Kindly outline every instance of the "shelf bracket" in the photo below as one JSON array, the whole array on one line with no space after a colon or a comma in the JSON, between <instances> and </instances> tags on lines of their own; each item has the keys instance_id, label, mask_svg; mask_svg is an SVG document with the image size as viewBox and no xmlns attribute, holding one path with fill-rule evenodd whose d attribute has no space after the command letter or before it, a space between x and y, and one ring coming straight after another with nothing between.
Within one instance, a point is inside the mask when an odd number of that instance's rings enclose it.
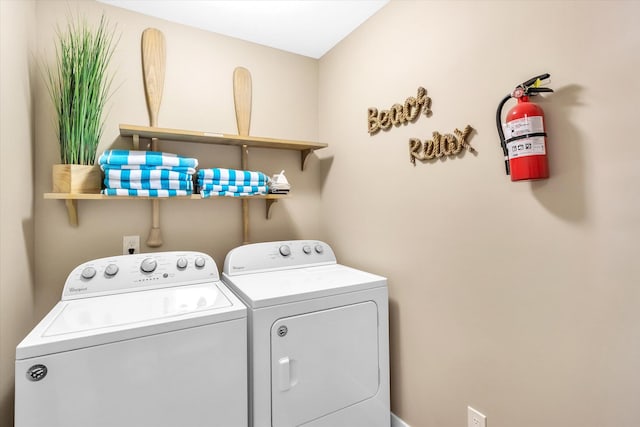
<instances>
[{"instance_id":1,"label":"shelf bracket","mask_svg":"<svg viewBox=\"0 0 640 427\"><path fill-rule=\"evenodd\" d=\"M139 150L139 136L138 134L134 134L132 137L133 147L134 150Z\"/></svg>"},{"instance_id":2,"label":"shelf bracket","mask_svg":"<svg viewBox=\"0 0 640 427\"><path fill-rule=\"evenodd\" d=\"M276 199L266 199L266 218L267 220L271 219L271 210L273 206L278 200Z\"/></svg>"},{"instance_id":3,"label":"shelf bracket","mask_svg":"<svg viewBox=\"0 0 640 427\"><path fill-rule=\"evenodd\" d=\"M315 150L311 149L304 149L306 150L301 150L301 170L304 171L306 167L308 159L313 152Z\"/></svg>"},{"instance_id":4,"label":"shelf bracket","mask_svg":"<svg viewBox=\"0 0 640 427\"><path fill-rule=\"evenodd\" d=\"M79 223L78 224L77 204L77 200L73 199L66 199L65 202L66 207L68 215L69 222L69 226L70 225L74 227L78 227Z\"/></svg>"}]
</instances>

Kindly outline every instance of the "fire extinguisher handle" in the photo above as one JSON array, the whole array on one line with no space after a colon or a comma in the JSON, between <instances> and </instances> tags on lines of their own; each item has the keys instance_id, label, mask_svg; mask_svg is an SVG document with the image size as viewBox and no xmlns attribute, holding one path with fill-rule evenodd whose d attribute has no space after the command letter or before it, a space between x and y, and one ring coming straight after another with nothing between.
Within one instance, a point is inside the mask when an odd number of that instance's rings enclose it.
<instances>
[{"instance_id":1,"label":"fire extinguisher handle","mask_svg":"<svg viewBox=\"0 0 640 427\"><path fill-rule=\"evenodd\" d=\"M538 93L547 92L554 92L553 89L544 87L540 87L536 88L530 88L528 91L528 93L534 95Z\"/></svg>"},{"instance_id":2,"label":"fire extinguisher handle","mask_svg":"<svg viewBox=\"0 0 640 427\"><path fill-rule=\"evenodd\" d=\"M545 73L534 77L528 80L521 84L522 87L526 88L533 85L537 80L545 80L549 78L550 74L549 73Z\"/></svg>"}]
</instances>

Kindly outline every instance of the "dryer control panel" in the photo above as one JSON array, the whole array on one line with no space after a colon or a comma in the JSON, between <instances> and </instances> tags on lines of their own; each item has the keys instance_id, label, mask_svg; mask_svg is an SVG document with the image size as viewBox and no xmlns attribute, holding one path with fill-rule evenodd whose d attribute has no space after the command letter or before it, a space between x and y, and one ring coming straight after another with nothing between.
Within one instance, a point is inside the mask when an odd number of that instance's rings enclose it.
<instances>
[{"instance_id":1,"label":"dryer control panel","mask_svg":"<svg viewBox=\"0 0 640 427\"><path fill-rule=\"evenodd\" d=\"M187 251L168 252L144 253L132 255L122 255L98 259L83 263L74 269L69 275L65 283L61 300L66 300L160 288L180 286L220 280L215 261L206 253Z\"/></svg>"},{"instance_id":2,"label":"dryer control panel","mask_svg":"<svg viewBox=\"0 0 640 427\"><path fill-rule=\"evenodd\" d=\"M226 256L223 270L226 275L230 276L276 270L306 267L318 265L336 264L336 257L330 246L326 242L311 240L293 240L291 241L282 241L259 243L244 245L231 250Z\"/></svg>"}]
</instances>

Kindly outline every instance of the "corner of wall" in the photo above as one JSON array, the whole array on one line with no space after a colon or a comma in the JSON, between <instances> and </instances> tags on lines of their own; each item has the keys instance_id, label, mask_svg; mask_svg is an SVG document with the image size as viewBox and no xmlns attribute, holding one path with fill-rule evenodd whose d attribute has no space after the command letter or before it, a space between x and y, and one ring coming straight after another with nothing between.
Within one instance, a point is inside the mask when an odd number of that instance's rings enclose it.
<instances>
[{"instance_id":1,"label":"corner of wall","mask_svg":"<svg viewBox=\"0 0 640 427\"><path fill-rule=\"evenodd\" d=\"M33 53L36 36L36 1L0 1L0 32L1 51L0 91L2 95L0 102L0 201L2 208L0 218L0 303L0 425L14 425L14 371L15 347L33 324L34 292L33 271L34 225L33 217L34 209L34 136L33 81L36 74ZM21 184L16 190L16 182Z\"/></svg>"}]
</instances>

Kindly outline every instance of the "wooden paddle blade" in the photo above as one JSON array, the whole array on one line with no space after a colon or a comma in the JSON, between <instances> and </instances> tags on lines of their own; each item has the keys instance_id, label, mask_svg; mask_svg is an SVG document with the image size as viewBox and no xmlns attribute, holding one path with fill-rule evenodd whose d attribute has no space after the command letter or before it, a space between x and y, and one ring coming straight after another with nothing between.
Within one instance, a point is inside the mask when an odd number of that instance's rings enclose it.
<instances>
[{"instance_id":1,"label":"wooden paddle blade","mask_svg":"<svg viewBox=\"0 0 640 427\"><path fill-rule=\"evenodd\" d=\"M238 67L234 69L233 78L234 102L238 132L240 136L249 136L252 102L252 86L251 75L248 69L242 67Z\"/></svg>"},{"instance_id":2,"label":"wooden paddle blade","mask_svg":"<svg viewBox=\"0 0 640 427\"><path fill-rule=\"evenodd\" d=\"M143 75L146 99L150 120L150 125L154 127L157 126L158 117L163 90L165 75L165 63L166 59L165 40L163 33L157 29L153 28L146 28L142 34L142 55Z\"/></svg>"}]
</instances>

